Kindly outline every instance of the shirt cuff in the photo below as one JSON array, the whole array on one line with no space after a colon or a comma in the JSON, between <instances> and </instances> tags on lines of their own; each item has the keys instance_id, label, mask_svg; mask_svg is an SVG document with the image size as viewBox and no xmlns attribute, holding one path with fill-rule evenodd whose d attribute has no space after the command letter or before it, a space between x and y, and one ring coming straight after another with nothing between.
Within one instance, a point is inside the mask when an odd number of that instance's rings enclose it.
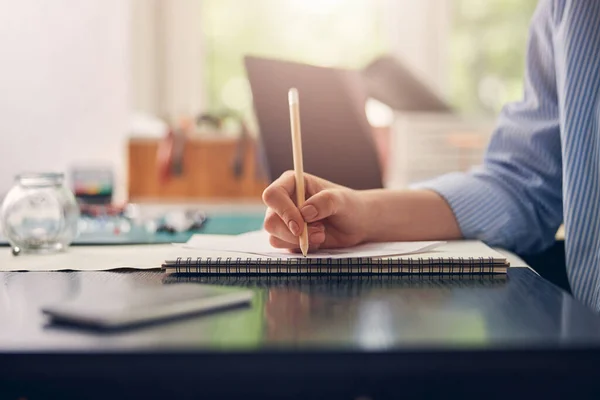
<instances>
[{"instance_id":1,"label":"shirt cuff","mask_svg":"<svg viewBox=\"0 0 600 400\"><path fill-rule=\"evenodd\" d=\"M506 193L490 182L483 178L464 173L451 173L431 180L412 185L411 189L426 189L435 191L444 198L452 209L464 239L472 239L481 240L492 246L498 246L510 249L514 247L515 232L507 232L511 226L510 213L506 208L511 202ZM520 229L512 225L513 229Z\"/></svg>"}]
</instances>

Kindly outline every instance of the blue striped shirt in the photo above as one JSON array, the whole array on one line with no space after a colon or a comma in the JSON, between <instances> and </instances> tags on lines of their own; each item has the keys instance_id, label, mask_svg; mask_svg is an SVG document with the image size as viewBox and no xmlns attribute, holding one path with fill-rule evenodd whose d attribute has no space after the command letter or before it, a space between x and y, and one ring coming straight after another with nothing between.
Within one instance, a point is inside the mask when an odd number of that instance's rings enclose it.
<instances>
[{"instance_id":1,"label":"blue striped shirt","mask_svg":"<svg viewBox=\"0 0 600 400\"><path fill-rule=\"evenodd\" d=\"M600 94L600 0L541 0L532 19L528 43L523 100L504 106L481 166L467 173L450 174L420 185L435 190L447 200L454 212L464 237L482 240L491 245L503 247L521 254L540 252L552 244L558 227L564 222L567 272L574 296L600 312Z\"/></svg>"}]
</instances>

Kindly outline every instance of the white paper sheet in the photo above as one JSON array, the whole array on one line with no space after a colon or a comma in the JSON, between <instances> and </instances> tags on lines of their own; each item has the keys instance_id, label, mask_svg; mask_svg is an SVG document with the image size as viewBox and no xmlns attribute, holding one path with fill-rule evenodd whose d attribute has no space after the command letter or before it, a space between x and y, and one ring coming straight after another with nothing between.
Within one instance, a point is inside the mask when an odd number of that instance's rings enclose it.
<instances>
[{"instance_id":1,"label":"white paper sheet","mask_svg":"<svg viewBox=\"0 0 600 400\"><path fill-rule=\"evenodd\" d=\"M133 245L111 246L72 246L64 252L55 254L39 255L22 254L18 256L13 256L8 247L1 249L0 254L0 271L55 271L66 270L97 271L123 268L140 269L149 269L160 268L164 260L179 257L182 253L181 249L166 243L166 245Z\"/></svg>"},{"instance_id":2,"label":"white paper sheet","mask_svg":"<svg viewBox=\"0 0 600 400\"><path fill-rule=\"evenodd\" d=\"M269 244L268 235L265 231L256 231L238 235L194 235L183 247L188 249L232 252L286 259L293 258L304 258L301 254L290 253L286 250L274 248ZM348 248L320 250L316 252L308 254L307 258L361 258L395 256L418 253L431 250L445 243L433 240L426 242L394 242L370 243Z\"/></svg>"}]
</instances>

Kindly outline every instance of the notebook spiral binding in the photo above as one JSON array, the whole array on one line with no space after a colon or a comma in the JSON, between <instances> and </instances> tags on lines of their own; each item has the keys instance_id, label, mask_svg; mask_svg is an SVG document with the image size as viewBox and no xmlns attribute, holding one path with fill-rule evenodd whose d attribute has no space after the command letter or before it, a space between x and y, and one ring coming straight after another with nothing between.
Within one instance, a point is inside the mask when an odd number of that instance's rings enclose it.
<instances>
[{"instance_id":1,"label":"notebook spiral binding","mask_svg":"<svg viewBox=\"0 0 600 400\"><path fill-rule=\"evenodd\" d=\"M245 258L192 258L186 258L178 257L175 262L169 262L163 265L169 272L186 274L237 274L254 275L275 274L286 275L293 274L297 275L364 274L376 275L399 274L489 274L498 273L498 268L505 265L490 257L464 257L440 259L434 258L411 258L407 259L373 258L336 259L330 258L319 259Z\"/></svg>"}]
</instances>

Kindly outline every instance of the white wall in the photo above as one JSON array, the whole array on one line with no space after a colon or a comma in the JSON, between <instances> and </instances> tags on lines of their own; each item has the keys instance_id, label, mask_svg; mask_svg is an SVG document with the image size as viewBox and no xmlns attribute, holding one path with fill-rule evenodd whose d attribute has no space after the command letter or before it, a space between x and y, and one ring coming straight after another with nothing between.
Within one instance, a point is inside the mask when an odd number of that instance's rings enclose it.
<instances>
[{"instance_id":1,"label":"white wall","mask_svg":"<svg viewBox=\"0 0 600 400\"><path fill-rule=\"evenodd\" d=\"M162 18L159 4L160 0L132 0L131 41L131 68L132 90L131 96L132 106L135 111L162 116L162 109L163 98L162 93L163 88L161 79L163 66L163 57L161 32L157 27L159 22Z\"/></svg>"},{"instance_id":2,"label":"white wall","mask_svg":"<svg viewBox=\"0 0 600 400\"><path fill-rule=\"evenodd\" d=\"M172 120L178 120L180 117L194 115L203 109L204 101L204 74L203 31L200 23L203 0L130 0L132 4L132 82L133 86L132 103L135 111L148 113Z\"/></svg>"},{"instance_id":3,"label":"white wall","mask_svg":"<svg viewBox=\"0 0 600 400\"><path fill-rule=\"evenodd\" d=\"M130 5L128 0L0 0L0 194L5 193L12 184L13 175L23 171L67 170L71 165L96 164L109 164L118 172L118 197L122 197L125 186L125 147L130 109L129 102L129 37Z\"/></svg>"},{"instance_id":4,"label":"white wall","mask_svg":"<svg viewBox=\"0 0 600 400\"><path fill-rule=\"evenodd\" d=\"M451 28L451 22L452 0L387 0L386 14L387 24L393 54L405 62L408 67L434 90L439 94L443 96L447 94L448 84L448 40Z\"/></svg>"}]
</instances>

